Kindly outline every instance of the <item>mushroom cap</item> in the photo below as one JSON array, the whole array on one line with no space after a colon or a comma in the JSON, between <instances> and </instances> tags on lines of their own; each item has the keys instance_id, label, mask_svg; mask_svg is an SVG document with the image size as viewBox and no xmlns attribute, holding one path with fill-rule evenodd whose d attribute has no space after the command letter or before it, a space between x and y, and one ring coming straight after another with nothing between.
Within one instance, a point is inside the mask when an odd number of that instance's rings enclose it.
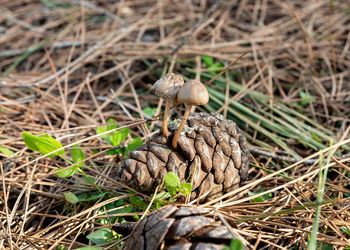
<instances>
[{"instance_id":1,"label":"mushroom cap","mask_svg":"<svg viewBox=\"0 0 350 250\"><path fill-rule=\"evenodd\" d=\"M179 89L177 97L177 102L181 104L182 103L189 105L202 105L207 104L209 100L209 96L206 88L200 81L196 80L189 80Z\"/></svg>"},{"instance_id":2,"label":"mushroom cap","mask_svg":"<svg viewBox=\"0 0 350 250\"><path fill-rule=\"evenodd\" d=\"M151 89L151 90L155 92L156 95L162 98L166 101L176 101L177 95L178 92L180 88L184 83L184 81L181 75L179 75L172 73L168 73L163 77L154 83L154 84Z\"/></svg>"}]
</instances>

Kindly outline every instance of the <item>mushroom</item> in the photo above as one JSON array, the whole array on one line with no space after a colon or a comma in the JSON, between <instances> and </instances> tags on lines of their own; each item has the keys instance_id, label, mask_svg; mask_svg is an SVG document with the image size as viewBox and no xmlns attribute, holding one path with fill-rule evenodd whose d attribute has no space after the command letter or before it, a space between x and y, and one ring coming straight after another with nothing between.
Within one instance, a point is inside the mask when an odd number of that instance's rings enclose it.
<instances>
[{"instance_id":1,"label":"mushroom","mask_svg":"<svg viewBox=\"0 0 350 250\"><path fill-rule=\"evenodd\" d=\"M168 123L170 115L170 110L171 102L177 103L177 94L181 86L183 86L184 82L184 81L181 75L177 75L173 73L168 73L163 77L154 83L154 84L150 90L154 91L157 96L165 100L165 107L163 123L162 130L163 135L167 137L168 135Z\"/></svg>"},{"instance_id":2,"label":"mushroom","mask_svg":"<svg viewBox=\"0 0 350 250\"><path fill-rule=\"evenodd\" d=\"M196 80L189 80L180 88L177 94L177 103L180 104L185 104L185 112L179 127L177 131L175 132L174 137L172 143L173 148L177 149L177 142L184 127L186 121L190 112L192 106L195 106L207 104L209 100L209 96L206 88L200 81Z\"/></svg>"}]
</instances>

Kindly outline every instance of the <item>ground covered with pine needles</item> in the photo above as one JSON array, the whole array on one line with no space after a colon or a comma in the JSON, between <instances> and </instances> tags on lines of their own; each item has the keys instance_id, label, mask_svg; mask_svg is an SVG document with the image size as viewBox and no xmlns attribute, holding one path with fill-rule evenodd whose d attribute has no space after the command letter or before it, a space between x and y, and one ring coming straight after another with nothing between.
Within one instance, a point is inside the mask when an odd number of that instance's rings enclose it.
<instances>
[{"instance_id":1,"label":"ground covered with pine needles","mask_svg":"<svg viewBox=\"0 0 350 250\"><path fill-rule=\"evenodd\" d=\"M110 155L105 153L112 147L95 131L111 118L118 122L118 126L127 126L130 130L119 149L139 136L145 141L159 130L162 122L154 118L162 111L163 103L149 89L166 71L182 74L185 79L199 79L205 83L217 74L229 63L244 53L249 52L207 88L211 98L208 104L198 107L195 111L219 113L236 122L246 136L251 150L251 161L248 181L228 195L200 205L214 209L235 223L235 233L240 235L248 249L305 249L312 240L318 249L349 249L350 242L350 7L347 0L325 1L277 1L273 0L251 1L197 1L143 0L115 1L43 0L39 1L17 0L4 0L0 12L0 222L0 248L23 249L65 249L96 245L107 248L119 247L123 237L115 233L114 226L125 221L136 221L148 211L156 209L148 195L133 192L116 181L114 176L123 159L123 154ZM65 179L56 175L58 168L70 169L71 164L59 157L48 158L27 148L22 138L24 130L37 136L44 132L57 139L65 148L65 158L71 160L72 145L78 144L84 155L82 170ZM102 228L108 228L109 238L99 242L91 234ZM173 118L182 117L184 107L173 108ZM312 233L318 225L317 240L313 239Z\"/></svg>"}]
</instances>

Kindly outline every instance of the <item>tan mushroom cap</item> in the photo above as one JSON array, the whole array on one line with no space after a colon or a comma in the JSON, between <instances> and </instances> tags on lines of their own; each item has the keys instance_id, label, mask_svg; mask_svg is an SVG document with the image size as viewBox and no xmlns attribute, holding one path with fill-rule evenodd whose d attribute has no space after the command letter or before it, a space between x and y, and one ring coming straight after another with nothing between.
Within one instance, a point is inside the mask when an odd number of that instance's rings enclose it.
<instances>
[{"instance_id":1,"label":"tan mushroom cap","mask_svg":"<svg viewBox=\"0 0 350 250\"><path fill-rule=\"evenodd\" d=\"M160 97L166 101L176 101L177 95L178 92L180 88L184 83L184 81L181 75L179 75L172 73L168 73L163 77L154 83L154 84L150 90L154 91L157 96Z\"/></svg>"},{"instance_id":2,"label":"tan mushroom cap","mask_svg":"<svg viewBox=\"0 0 350 250\"><path fill-rule=\"evenodd\" d=\"M200 81L196 80L189 80L180 88L177 95L177 99L178 103L182 104L193 105L202 105L207 104L209 100L209 96L206 88Z\"/></svg>"}]
</instances>

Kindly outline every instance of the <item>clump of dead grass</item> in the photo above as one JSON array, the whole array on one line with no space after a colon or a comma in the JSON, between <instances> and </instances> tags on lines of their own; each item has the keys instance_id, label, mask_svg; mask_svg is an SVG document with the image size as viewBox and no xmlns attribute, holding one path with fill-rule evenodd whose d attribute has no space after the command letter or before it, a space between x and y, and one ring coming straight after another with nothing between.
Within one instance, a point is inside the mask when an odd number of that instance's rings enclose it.
<instances>
[{"instance_id":1,"label":"clump of dead grass","mask_svg":"<svg viewBox=\"0 0 350 250\"><path fill-rule=\"evenodd\" d=\"M85 236L97 228L104 227L96 219L109 214L97 213L105 205L130 196L127 189L112 178L121 159L95 153L108 147L95 135L96 127L105 123L110 116L124 124L141 123L132 129L131 134L142 136L145 140L152 135L152 127L160 125L154 120L149 127L143 119L151 118L143 110L147 107L156 108L156 116L162 104L149 91L150 85L164 72L172 70L189 77L208 79L212 76L199 57L204 54L212 57L218 62L229 62L247 51L252 51L238 63L234 64L231 71L213 84L212 101L202 110L219 112L236 121L246 133L254 153L249 181L229 197L203 205L218 209L236 223L238 232L247 242L249 249L306 247L314 219L318 172L328 164L319 164L320 155L332 154L322 209L318 241L336 246L340 249L350 245L350 238L345 229L350 230L349 199L349 147L350 87L350 25L349 7L346 1L237 1L194 1L185 3L173 1L149 1L91 2L71 0L67 1L3 1L0 19L0 145L16 154L0 153L1 185L0 207L1 211L0 248L54 248L61 245L76 247L87 245ZM86 171L103 191L114 193L106 200L97 200L71 207L67 205L62 193L68 191L79 193L94 191L80 175L65 179L56 177L54 170L69 165L58 159L38 158L38 154L28 151L20 137L23 131L34 133L44 132L54 136L65 146L77 140L84 140L79 144L88 158ZM298 113L288 113L293 118L327 135L323 137L304 129L301 138L286 137L292 122L275 113L281 108L299 109L296 104L302 102L301 91L313 97ZM249 118L241 118L234 111L239 103L250 109ZM271 196L258 202L250 202L249 193L257 196L264 192ZM335 152L328 147L328 137L338 142ZM291 151L286 159L285 150L276 140L280 138ZM262 118L279 124L279 128L268 127ZM222 99L216 94L215 89L224 92ZM302 140L308 132L314 139ZM263 94L263 99L258 99L253 93ZM238 86L229 80L239 82Z\"/></svg>"}]
</instances>

